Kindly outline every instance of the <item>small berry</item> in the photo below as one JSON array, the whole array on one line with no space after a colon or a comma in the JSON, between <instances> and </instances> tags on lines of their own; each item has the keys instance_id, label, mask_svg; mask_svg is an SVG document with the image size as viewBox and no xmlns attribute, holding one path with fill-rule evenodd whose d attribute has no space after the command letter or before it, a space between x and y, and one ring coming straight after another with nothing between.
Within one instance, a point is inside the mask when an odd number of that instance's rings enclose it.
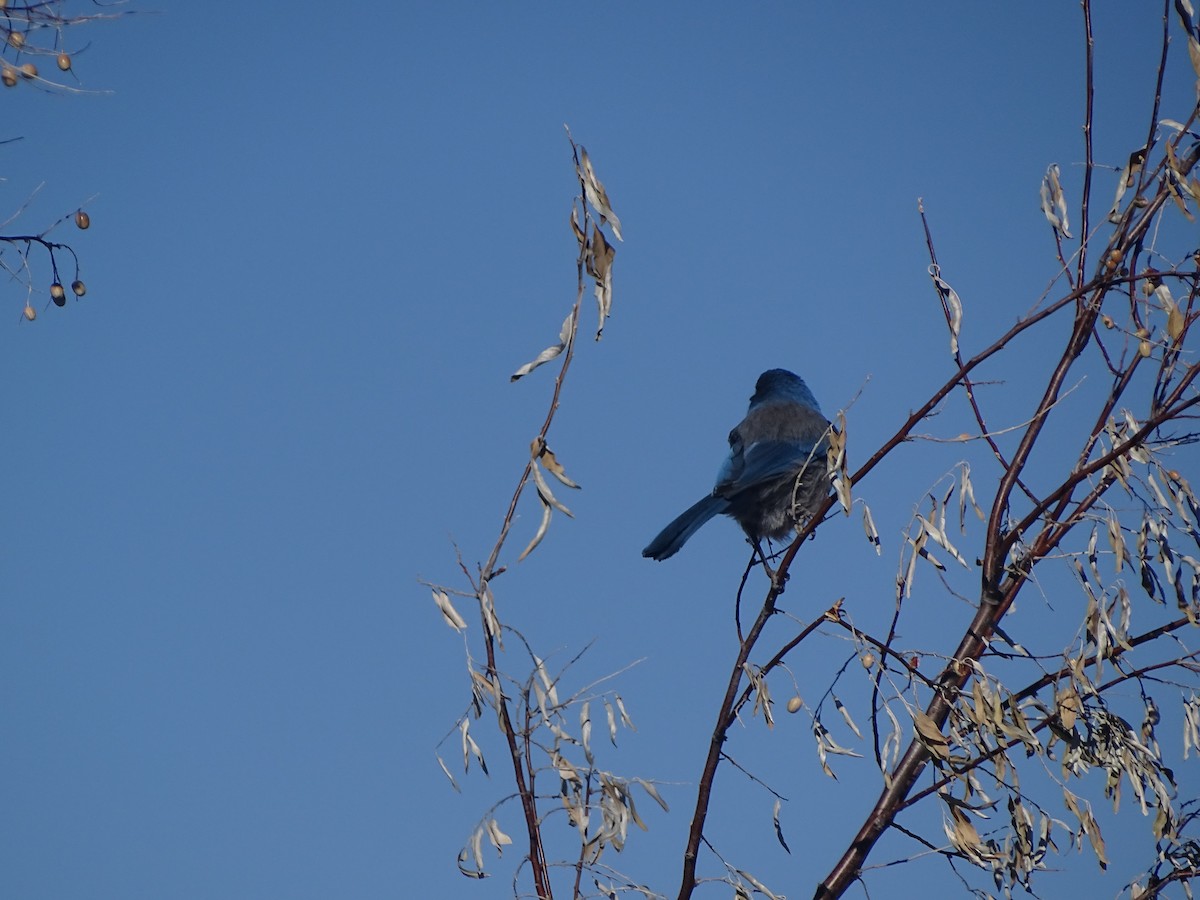
<instances>
[{"instance_id":1,"label":"small berry","mask_svg":"<svg viewBox=\"0 0 1200 900\"><path fill-rule=\"evenodd\" d=\"M50 294L53 301L57 306L61 307L65 306L65 290L62 284L58 282L54 282L50 288Z\"/></svg>"},{"instance_id":2,"label":"small berry","mask_svg":"<svg viewBox=\"0 0 1200 900\"><path fill-rule=\"evenodd\" d=\"M18 80L17 73L12 67L5 65L0 73L0 79L6 87L12 87L16 85Z\"/></svg>"},{"instance_id":3,"label":"small berry","mask_svg":"<svg viewBox=\"0 0 1200 900\"><path fill-rule=\"evenodd\" d=\"M90 217L85 211L80 210L75 213L75 223L79 229L86 230L90 225Z\"/></svg>"},{"instance_id":4,"label":"small berry","mask_svg":"<svg viewBox=\"0 0 1200 900\"><path fill-rule=\"evenodd\" d=\"M81 280L74 280L71 285L72 292L78 297L83 297L86 293L86 284Z\"/></svg>"},{"instance_id":5,"label":"small berry","mask_svg":"<svg viewBox=\"0 0 1200 900\"><path fill-rule=\"evenodd\" d=\"M60 52L57 57L57 65L60 70L65 72L71 69L72 62L70 56L65 52Z\"/></svg>"},{"instance_id":6,"label":"small berry","mask_svg":"<svg viewBox=\"0 0 1200 900\"><path fill-rule=\"evenodd\" d=\"M34 308L27 302L23 312L26 319L30 321L35 320L37 314Z\"/></svg>"},{"instance_id":7,"label":"small berry","mask_svg":"<svg viewBox=\"0 0 1200 900\"><path fill-rule=\"evenodd\" d=\"M37 67L32 63L24 63L20 68L22 76L28 79L32 79L37 77L38 73Z\"/></svg>"}]
</instances>

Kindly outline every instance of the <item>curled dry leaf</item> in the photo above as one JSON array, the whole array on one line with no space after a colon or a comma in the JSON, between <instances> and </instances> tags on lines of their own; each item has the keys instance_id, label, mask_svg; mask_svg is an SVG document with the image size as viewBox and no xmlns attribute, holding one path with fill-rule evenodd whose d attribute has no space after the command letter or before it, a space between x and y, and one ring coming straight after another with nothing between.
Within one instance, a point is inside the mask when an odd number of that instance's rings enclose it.
<instances>
[{"instance_id":1,"label":"curled dry leaf","mask_svg":"<svg viewBox=\"0 0 1200 900\"><path fill-rule=\"evenodd\" d=\"M612 264L615 257L615 248L608 243L599 227L594 227L591 241L589 242L586 259L587 270L594 280L594 289L598 310L598 325L595 338L600 340L607 317L611 314L612 298Z\"/></svg>"},{"instance_id":2,"label":"curled dry leaf","mask_svg":"<svg viewBox=\"0 0 1200 900\"><path fill-rule=\"evenodd\" d=\"M531 361L523 365L510 376L510 381L519 380L547 362L551 361L563 352L573 335L574 327L574 309L565 319L560 331L559 342L546 348Z\"/></svg>"},{"instance_id":3,"label":"curled dry leaf","mask_svg":"<svg viewBox=\"0 0 1200 900\"><path fill-rule=\"evenodd\" d=\"M960 334L963 314L963 307L959 295L940 275L940 268L933 264L929 271L939 295L943 302L948 325L950 332L950 343L952 355L957 356L959 351L958 339Z\"/></svg>"},{"instance_id":4,"label":"curled dry leaf","mask_svg":"<svg viewBox=\"0 0 1200 900\"><path fill-rule=\"evenodd\" d=\"M1082 709L1082 705L1079 695L1072 683L1065 688L1059 691L1056 697L1056 703L1058 715L1063 727L1069 731L1073 728Z\"/></svg>"},{"instance_id":5,"label":"curled dry leaf","mask_svg":"<svg viewBox=\"0 0 1200 900\"><path fill-rule=\"evenodd\" d=\"M1132 152L1120 175L1113 204L1108 216L1109 221L1115 223L1121 221L1120 204L1128 188L1134 184L1137 174L1141 171L1148 149L1144 147Z\"/></svg>"},{"instance_id":6,"label":"curled dry leaf","mask_svg":"<svg viewBox=\"0 0 1200 900\"><path fill-rule=\"evenodd\" d=\"M570 488L579 489L580 485L567 476L564 468L553 453L544 442L541 443L540 458L543 465L559 482Z\"/></svg>"},{"instance_id":7,"label":"curled dry leaf","mask_svg":"<svg viewBox=\"0 0 1200 900\"><path fill-rule=\"evenodd\" d=\"M433 599L441 612L447 624L456 631L464 631L468 624L453 606L446 591L432 590Z\"/></svg>"},{"instance_id":8,"label":"curled dry leaf","mask_svg":"<svg viewBox=\"0 0 1200 900\"><path fill-rule=\"evenodd\" d=\"M1058 164L1052 164L1048 167L1042 182L1040 193L1042 211L1054 230L1064 238L1070 239L1068 213L1065 198L1060 179L1060 170Z\"/></svg>"},{"instance_id":9,"label":"curled dry leaf","mask_svg":"<svg viewBox=\"0 0 1200 900\"><path fill-rule=\"evenodd\" d=\"M949 742L933 720L923 711L919 709L913 709L913 715L917 738L936 760L944 760L949 759Z\"/></svg>"},{"instance_id":10,"label":"curled dry leaf","mask_svg":"<svg viewBox=\"0 0 1200 900\"><path fill-rule=\"evenodd\" d=\"M773 822L777 838L783 849L790 854L790 848L783 836L780 819L781 801L776 797L773 809Z\"/></svg>"},{"instance_id":11,"label":"curled dry leaf","mask_svg":"<svg viewBox=\"0 0 1200 900\"><path fill-rule=\"evenodd\" d=\"M579 177L584 186L585 193L588 201L600 216L602 222L607 222L612 229L615 237L619 240L623 240L620 222L613 210L604 186L597 177L585 147L579 146L581 164L577 172Z\"/></svg>"}]
</instances>

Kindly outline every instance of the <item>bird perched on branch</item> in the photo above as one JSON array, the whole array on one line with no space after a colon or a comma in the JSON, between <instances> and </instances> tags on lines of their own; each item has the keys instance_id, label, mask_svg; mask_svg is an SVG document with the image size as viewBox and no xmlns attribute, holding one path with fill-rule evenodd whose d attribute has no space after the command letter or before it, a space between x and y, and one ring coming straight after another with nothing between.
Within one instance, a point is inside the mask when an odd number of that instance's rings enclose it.
<instances>
[{"instance_id":1,"label":"bird perched on branch","mask_svg":"<svg viewBox=\"0 0 1200 900\"><path fill-rule=\"evenodd\" d=\"M830 425L804 380L790 371L774 368L760 375L745 418L729 434L730 451L720 470L712 493L697 502L663 529L642 552L645 557L662 560L674 555L700 527L717 514L733 517L756 545L762 538L779 539L789 534L797 524L805 522L829 493L830 483L826 461Z\"/></svg>"}]
</instances>

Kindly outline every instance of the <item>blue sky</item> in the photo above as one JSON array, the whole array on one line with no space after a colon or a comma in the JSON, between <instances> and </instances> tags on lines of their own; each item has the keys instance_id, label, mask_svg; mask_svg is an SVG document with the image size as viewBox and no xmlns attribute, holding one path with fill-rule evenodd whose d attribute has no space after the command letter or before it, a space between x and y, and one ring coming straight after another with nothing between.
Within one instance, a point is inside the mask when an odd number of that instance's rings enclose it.
<instances>
[{"instance_id":1,"label":"blue sky","mask_svg":"<svg viewBox=\"0 0 1200 900\"><path fill-rule=\"evenodd\" d=\"M983 4L339 4L255 3L231 11L181 3L70 33L84 95L6 90L3 201L5 216L46 183L19 223L37 231L93 195L90 231L60 230L82 256L87 298L20 323L23 292L10 284L3 367L9 460L1 538L0 658L6 776L0 784L0 895L27 898L510 896L513 850L482 885L462 878L453 859L479 816L510 789L493 739L491 780L472 773L454 794L433 755L469 699L460 639L444 626L420 581L456 582L455 544L468 562L486 558L550 394L547 369L513 386L509 373L553 340L574 295L574 242L565 224L576 185L563 124L588 148L622 220L613 315L599 344L582 340L550 444L582 487L539 550L496 585L503 617L559 666L594 638L578 682L643 661L616 681L637 726L600 764L661 782L672 813L641 805L650 829L610 863L666 893L673 892L699 765L734 645L730 608L746 552L734 524L712 523L669 563L643 561L639 550L661 525L707 490L759 371L781 365L803 374L829 415L850 403L851 454L877 446L951 370L916 206L924 198L945 274L967 303L967 349L983 346L1035 302L1055 273L1052 239L1036 199L1046 165L1061 164L1069 197L1080 186L1082 57L1078 3L1051 3ZM713 839L782 892L804 897L857 827L879 783L869 760L838 760L838 784L820 774L805 719L783 716L773 733L751 720L736 752L791 800L783 815L793 857L774 844L770 797L729 768L719 784ZM846 594L858 624L885 631L901 532L924 491L970 450L922 443L905 449L864 488L885 542L877 560L853 520L829 523L799 560L787 598L802 618ZM1149 7L1097 2L1097 158L1118 167L1144 139L1161 23ZM1062 863L1108 897L1152 857L1141 819L1109 825L1112 876L1101 880L1087 851ZM904 638L949 650L971 613L928 580ZM1018 423L1030 409L1041 344L1034 342L993 400L996 420ZM851 649L832 636L809 643L798 668L814 701ZM892 897L947 872L936 861L878 874L877 891ZM1184 118L1194 82L1179 44L1164 114ZM538 520L525 505L510 550L517 553ZM928 430L957 435L961 408ZM1114 181L1098 181L1096 209L1108 204ZM515 838L522 828L513 808L501 820ZM891 844L874 863L911 852ZM980 457L978 481L996 479Z\"/></svg>"}]
</instances>

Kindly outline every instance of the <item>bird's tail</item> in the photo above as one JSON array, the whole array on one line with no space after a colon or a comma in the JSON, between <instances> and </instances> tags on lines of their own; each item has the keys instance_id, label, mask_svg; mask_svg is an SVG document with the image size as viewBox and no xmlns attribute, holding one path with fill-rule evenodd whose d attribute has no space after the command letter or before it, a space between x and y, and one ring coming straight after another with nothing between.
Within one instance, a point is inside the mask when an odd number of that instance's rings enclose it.
<instances>
[{"instance_id":1,"label":"bird's tail","mask_svg":"<svg viewBox=\"0 0 1200 900\"><path fill-rule=\"evenodd\" d=\"M729 501L721 496L708 495L696 503L666 526L650 543L642 552L642 556L661 561L675 554L698 529L714 516L723 513L728 509Z\"/></svg>"}]
</instances>

